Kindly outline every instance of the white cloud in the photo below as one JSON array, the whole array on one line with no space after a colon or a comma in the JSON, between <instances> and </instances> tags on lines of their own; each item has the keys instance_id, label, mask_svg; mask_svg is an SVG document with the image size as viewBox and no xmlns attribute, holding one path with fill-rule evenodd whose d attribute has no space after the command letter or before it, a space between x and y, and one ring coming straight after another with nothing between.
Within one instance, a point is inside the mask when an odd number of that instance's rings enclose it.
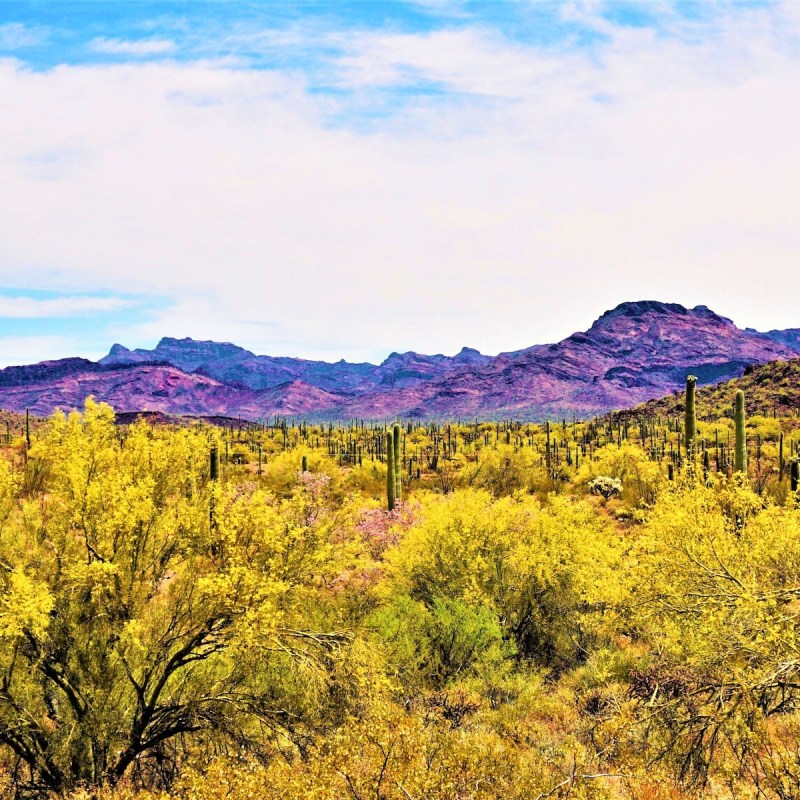
<instances>
[{"instance_id":1,"label":"white cloud","mask_svg":"<svg viewBox=\"0 0 800 800\"><path fill-rule=\"evenodd\" d=\"M472 28L466 29L439 30L424 34L394 33L374 33L348 34L340 39L340 45L345 48L345 55L338 61L339 85L354 88L413 85L422 78L435 83L440 83L452 91L516 100L526 97L542 83L548 83L565 74L577 75L576 65L586 65L586 55L547 54L534 51L520 44L513 44L491 31Z\"/></svg>"},{"instance_id":2,"label":"white cloud","mask_svg":"<svg viewBox=\"0 0 800 800\"><path fill-rule=\"evenodd\" d=\"M108 312L130 307L136 303L121 298L111 297L96 297L76 296L41 299L22 296L9 297L0 295L0 318L12 319L33 318L67 318L95 312Z\"/></svg>"},{"instance_id":3,"label":"white cloud","mask_svg":"<svg viewBox=\"0 0 800 800\"><path fill-rule=\"evenodd\" d=\"M612 40L592 55L512 44L475 27L422 35L352 34L331 82L354 93L343 100L310 94L299 72L255 71L209 62L66 67L35 74L16 62L0 63L0 280L8 285L55 288L69 292L156 293L182 301L137 329L120 329L116 338L129 345L151 344L162 334L231 340L262 353L372 359L395 349L455 352L465 343L493 353L562 338L621 300L647 298L707 305L743 324L766 328L797 326L800 183L800 57L785 43L798 37L800 19L756 11L725 19L722 29L699 39L612 28ZM402 112L372 121L362 132L330 119L362 121L377 93L410 86L421 76L458 93L441 97L404 95Z\"/></svg>"},{"instance_id":4,"label":"white cloud","mask_svg":"<svg viewBox=\"0 0 800 800\"><path fill-rule=\"evenodd\" d=\"M99 37L92 40L89 44L89 48L95 52L112 55L117 55L141 57L171 53L175 48L175 43L167 39L154 38L130 40L114 38Z\"/></svg>"},{"instance_id":5,"label":"white cloud","mask_svg":"<svg viewBox=\"0 0 800 800\"><path fill-rule=\"evenodd\" d=\"M13 51L38 44L42 40L43 36L42 31L33 29L20 23L7 23L0 26L0 50L7 50Z\"/></svg>"}]
</instances>

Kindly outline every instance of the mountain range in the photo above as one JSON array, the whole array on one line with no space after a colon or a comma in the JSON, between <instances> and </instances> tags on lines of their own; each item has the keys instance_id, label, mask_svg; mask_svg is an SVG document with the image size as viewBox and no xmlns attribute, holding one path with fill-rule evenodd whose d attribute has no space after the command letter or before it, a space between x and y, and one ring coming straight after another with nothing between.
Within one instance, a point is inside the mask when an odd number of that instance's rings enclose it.
<instances>
[{"instance_id":1,"label":"mountain range","mask_svg":"<svg viewBox=\"0 0 800 800\"><path fill-rule=\"evenodd\" d=\"M133 349L115 343L107 356L96 362L77 357L0 370L0 408L47 415L57 408L80 408L89 394L123 412L150 411L181 415L226 415L255 420L281 415L328 419L407 417L424 418L500 418L537 419L570 415L585 416L635 405L682 388L687 374L695 374L703 385L741 376L748 365L800 357L800 329L763 332L741 328L702 305L691 308L654 301L625 302L600 316L587 331L575 333L561 342L490 356L466 347L454 356L392 353L380 364L318 361L259 355L233 344L164 337L153 350Z\"/></svg>"}]
</instances>

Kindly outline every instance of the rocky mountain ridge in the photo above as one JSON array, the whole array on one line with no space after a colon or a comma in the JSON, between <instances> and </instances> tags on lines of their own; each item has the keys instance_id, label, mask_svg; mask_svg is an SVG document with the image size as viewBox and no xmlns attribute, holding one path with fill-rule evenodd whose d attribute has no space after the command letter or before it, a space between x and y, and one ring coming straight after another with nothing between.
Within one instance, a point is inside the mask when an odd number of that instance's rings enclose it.
<instances>
[{"instance_id":1,"label":"rocky mountain ridge","mask_svg":"<svg viewBox=\"0 0 800 800\"><path fill-rule=\"evenodd\" d=\"M164 337L153 350L130 350L119 344L113 345L108 355L98 361L105 366L129 364L168 363L187 372L197 372L227 383L238 383L256 390L274 388L284 383L300 380L327 391L363 393L379 386L402 387L412 386L463 366L487 363L492 359L467 346L454 356L392 352L381 364L315 361L296 358L259 355L230 343Z\"/></svg>"},{"instance_id":2,"label":"rocky mountain ridge","mask_svg":"<svg viewBox=\"0 0 800 800\"><path fill-rule=\"evenodd\" d=\"M392 353L380 364L317 361L260 355L233 344L164 337L153 350L130 350L117 343L99 363L76 358L0 370L0 407L46 414L57 408L79 408L89 393L123 412L145 411L197 415L239 415L248 419L263 419L277 414L323 418L380 418L397 416L423 418L512 417L530 419L570 415L586 416L632 405L665 395L681 387L688 373L697 375L703 385L741 376L748 365L795 358L800 354L800 340L795 329L765 333L743 329L703 305L688 309L680 305L653 301L626 302L604 313L587 329L552 345L539 345L491 357L465 347L456 356Z\"/></svg>"}]
</instances>

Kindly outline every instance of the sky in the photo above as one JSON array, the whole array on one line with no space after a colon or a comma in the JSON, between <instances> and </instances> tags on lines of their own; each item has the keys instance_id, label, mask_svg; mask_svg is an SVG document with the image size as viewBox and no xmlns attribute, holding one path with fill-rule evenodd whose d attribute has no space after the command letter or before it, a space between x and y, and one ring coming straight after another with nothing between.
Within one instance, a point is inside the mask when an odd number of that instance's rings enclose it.
<instances>
[{"instance_id":1,"label":"sky","mask_svg":"<svg viewBox=\"0 0 800 800\"><path fill-rule=\"evenodd\" d=\"M648 299L707 306L741 325L764 329L800 327L800 3L651 0L646 2L511 0L216 0L93 2L0 0L0 366L78 355L98 359L115 343L151 348L164 336L232 341L260 354L378 362L394 350L453 354L466 345L490 354L560 340L622 301Z\"/></svg>"}]
</instances>

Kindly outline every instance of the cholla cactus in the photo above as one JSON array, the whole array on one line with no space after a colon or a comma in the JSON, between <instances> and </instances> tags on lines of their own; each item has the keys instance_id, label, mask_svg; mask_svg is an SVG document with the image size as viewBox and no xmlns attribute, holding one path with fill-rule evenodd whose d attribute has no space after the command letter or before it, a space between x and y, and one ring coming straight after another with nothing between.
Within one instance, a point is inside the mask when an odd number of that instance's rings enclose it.
<instances>
[{"instance_id":1,"label":"cholla cactus","mask_svg":"<svg viewBox=\"0 0 800 800\"><path fill-rule=\"evenodd\" d=\"M607 500L613 497L621 495L623 486L619 480L608 476L598 476L588 484L591 493L601 495Z\"/></svg>"}]
</instances>

